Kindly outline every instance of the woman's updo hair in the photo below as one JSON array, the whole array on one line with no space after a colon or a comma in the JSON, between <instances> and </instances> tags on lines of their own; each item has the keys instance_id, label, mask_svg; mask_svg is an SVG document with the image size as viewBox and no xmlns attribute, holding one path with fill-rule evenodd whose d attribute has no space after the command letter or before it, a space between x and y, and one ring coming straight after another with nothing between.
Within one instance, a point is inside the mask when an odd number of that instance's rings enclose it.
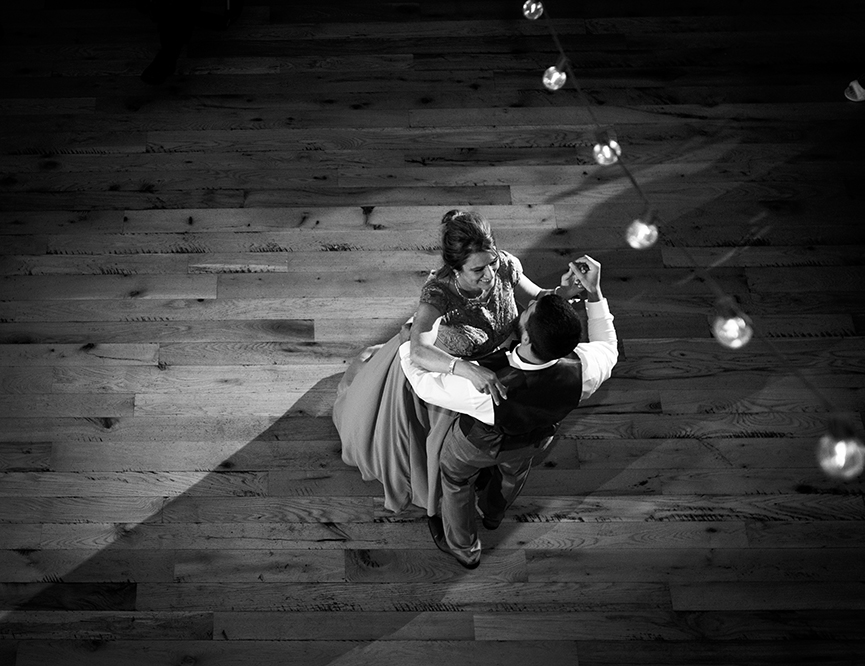
<instances>
[{"instance_id":1,"label":"woman's updo hair","mask_svg":"<svg viewBox=\"0 0 865 666\"><path fill-rule=\"evenodd\" d=\"M444 264L439 273L443 276L449 275L462 268L470 255L480 252L496 252L496 247L489 223L478 213L455 209L447 212L442 218L441 237L441 253Z\"/></svg>"}]
</instances>

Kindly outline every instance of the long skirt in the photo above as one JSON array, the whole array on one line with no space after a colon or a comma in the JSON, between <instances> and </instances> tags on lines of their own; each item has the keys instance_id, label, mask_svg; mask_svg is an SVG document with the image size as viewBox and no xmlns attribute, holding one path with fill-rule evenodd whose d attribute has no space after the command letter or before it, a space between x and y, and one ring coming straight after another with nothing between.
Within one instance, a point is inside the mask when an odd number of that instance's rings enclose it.
<instances>
[{"instance_id":1,"label":"long skirt","mask_svg":"<svg viewBox=\"0 0 865 666\"><path fill-rule=\"evenodd\" d=\"M429 516L437 513L441 496L439 461L442 444L449 427L458 415L454 412L425 403L416 396L402 371L398 352L400 341L397 335L384 344L367 350L354 360L340 382L333 410L333 419L341 439L343 462L358 468L364 480L379 480L384 487L384 508L397 513L412 504L426 509Z\"/></svg>"}]
</instances>

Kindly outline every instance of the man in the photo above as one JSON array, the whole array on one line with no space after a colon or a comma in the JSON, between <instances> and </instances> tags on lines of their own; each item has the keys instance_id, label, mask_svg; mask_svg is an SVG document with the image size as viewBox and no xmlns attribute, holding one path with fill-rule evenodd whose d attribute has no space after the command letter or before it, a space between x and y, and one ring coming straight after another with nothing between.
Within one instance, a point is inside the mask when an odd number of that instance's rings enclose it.
<instances>
[{"instance_id":1,"label":"man","mask_svg":"<svg viewBox=\"0 0 865 666\"><path fill-rule=\"evenodd\" d=\"M524 486L534 457L550 442L563 418L608 379L618 358L617 341L613 320L600 286L600 264L586 254L575 262L579 270L573 271L585 290L589 343L580 343L582 331L579 318L571 305L559 296L546 294L533 301L518 319L519 341L513 351L500 350L480 362L495 371L504 389L500 397L477 391L469 380L452 374L428 372L411 362L407 343L400 348L402 368L417 395L425 401L460 413L444 440L440 463L442 486L441 515L430 517L430 529L437 547L471 570L480 564L481 546L477 533L475 510L475 485L483 485L478 500L485 528L495 529ZM485 482L478 482L481 471Z\"/></svg>"}]
</instances>

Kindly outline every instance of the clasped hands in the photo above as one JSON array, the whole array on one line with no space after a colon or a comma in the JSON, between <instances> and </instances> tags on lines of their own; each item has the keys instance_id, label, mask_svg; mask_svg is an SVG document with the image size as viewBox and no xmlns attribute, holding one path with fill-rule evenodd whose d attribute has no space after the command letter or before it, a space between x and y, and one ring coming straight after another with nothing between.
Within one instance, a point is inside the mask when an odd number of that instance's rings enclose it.
<instances>
[{"instance_id":1,"label":"clasped hands","mask_svg":"<svg viewBox=\"0 0 865 666\"><path fill-rule=\"evenodd\" d=\"M560 287L556 293L566 299L574 298L585 292L592 294L596 293L600 280L600 263L588 255L584 255L568 263L568 270L561 276Z\"/></svg>"}]
</instances>

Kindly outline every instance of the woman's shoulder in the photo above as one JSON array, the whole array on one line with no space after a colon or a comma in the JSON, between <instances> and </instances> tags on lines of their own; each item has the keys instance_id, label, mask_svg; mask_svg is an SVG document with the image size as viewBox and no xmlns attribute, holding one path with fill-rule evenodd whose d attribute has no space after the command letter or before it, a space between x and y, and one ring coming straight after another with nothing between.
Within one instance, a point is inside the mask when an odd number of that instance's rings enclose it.
<instances>
[{"instance_id":1,"label":"woman's shoulder","mask_svg":"<svg viewBox=\"0 0 865 666\"><path fill-rule=\"evenodd\" d=\"M447 280L441 277L433 270L422 287L420 299L421 303L428 303L436 307L443 312L445 308L443 306L453 297Z\"/></svg>"},{"instance_id":2,"label":"woman's shoulder","mask_svg":"<svg viewBox=\"0 0 865 666\"><path fill-rule=\"evenodd\" d=\"M504 250L498 250L501 262L498 271L508 278L508 280L514 284L518 282L523 272L521 261L514 255Z\"/></svg>"}]
</instances>

